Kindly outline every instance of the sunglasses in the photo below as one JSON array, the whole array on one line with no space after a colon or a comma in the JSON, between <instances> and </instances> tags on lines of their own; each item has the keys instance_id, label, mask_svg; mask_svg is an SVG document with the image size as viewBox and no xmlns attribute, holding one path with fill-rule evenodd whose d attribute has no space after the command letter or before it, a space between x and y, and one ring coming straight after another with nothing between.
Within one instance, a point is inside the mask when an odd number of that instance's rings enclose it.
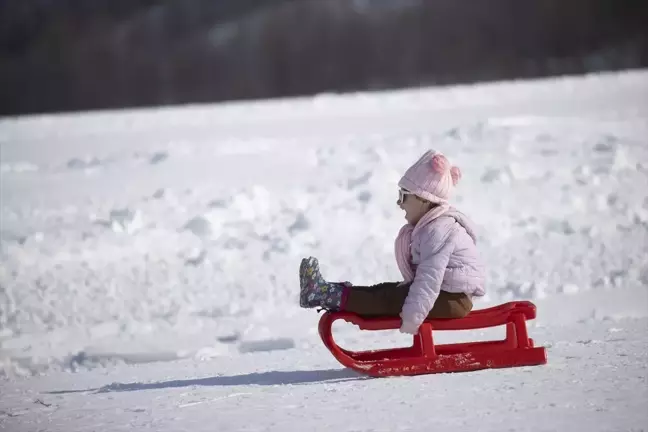
<instances>
[{"instance_id":1,"label":"sunglasses","mask_svg":"<svg viewBox=\"0 0 648 432\"><path fill-rule=\"evenodd\" d=\"M400 188L402 189L399 189L399 195L397 203L399 205L403 204L408 194L409 195L413 195L413 193L404 189Z\"/></svg>"}]
</instances>

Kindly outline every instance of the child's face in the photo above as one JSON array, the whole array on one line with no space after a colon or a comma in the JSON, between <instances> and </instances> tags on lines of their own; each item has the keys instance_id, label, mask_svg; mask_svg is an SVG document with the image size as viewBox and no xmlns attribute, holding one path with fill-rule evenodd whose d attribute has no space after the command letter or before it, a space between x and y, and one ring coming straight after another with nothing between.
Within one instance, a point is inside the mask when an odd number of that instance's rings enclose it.
<instances>
[{"instance_id":1,"label":"child's face","mask_svg":"<svg viewBox=\"0 0 648 432\"><path fill-rule=\"evenodd\" d=\"M430 203L420 199L407 191L401 190L399 194L399 199L397 203L401 209L405 211L405 218L409 224L415 225L430 209Z\"/></svg>"}]
</instances>

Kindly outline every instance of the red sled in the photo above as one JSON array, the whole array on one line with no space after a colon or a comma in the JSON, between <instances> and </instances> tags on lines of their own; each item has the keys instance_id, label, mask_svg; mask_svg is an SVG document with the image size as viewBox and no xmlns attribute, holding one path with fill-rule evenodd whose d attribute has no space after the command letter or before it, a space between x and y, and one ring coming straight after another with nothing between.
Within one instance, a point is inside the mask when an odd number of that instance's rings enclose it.
<instances>
[{"instance_id":1,"label":"red sled","mask_svg":"<svg viewBox=\"0 0 648 432\"><path fill-rule=\"evenodd\" d=\"M426 320L420 327L413 339L412 347L355 352L341 348L335 342L332 335L332 324L337 320L343 320L356 325L362 330L387 330L400 328L401 322L400 318L388 317L377 317L365 318L353 313L343 312L326 312L319 321L319 333L325 345L341 364L363 374L375 377L396 376L469 371L492 368L503 368L547 364L547 355L544 347L535 347L533 340L528 337L525 321L536 318L536 306L528 301L515 301L485 309L473 311L462 319L438 319ZM446 344L434 344L432 330L468 330L494 327L500 325L506 325L506 338L502 340Z\"/></svg>"}]
</instances>

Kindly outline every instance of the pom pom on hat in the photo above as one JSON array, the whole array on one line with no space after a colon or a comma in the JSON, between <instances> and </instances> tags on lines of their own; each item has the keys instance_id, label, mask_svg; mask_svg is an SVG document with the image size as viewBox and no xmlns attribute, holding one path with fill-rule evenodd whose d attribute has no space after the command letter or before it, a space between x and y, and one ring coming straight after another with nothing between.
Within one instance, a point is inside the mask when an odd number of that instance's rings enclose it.
<instances>
[{"instance_id":1,"label":"pom pom on hat","mask_svg":"<svg viewBox=\"0 0 648 432\"><path fill-rule=\"evenodd\" d=\"M449 162L445 156L441 154L436 154L432 157L431 162L431 164L434 171L438 173L442 174L448 169L449 163Z\"/></svg>"},{"instance_id":2,"label":"pom pom on hat","mask_svg":"<svg viewBox=\"0 0 648 432\"><path fill-rule=\"evenodd\" d=\"M461 170L458 167L454 166L450 169L450 173L453 183L453 185L456 186L461 178L462 176Z\"/></svg>"}]
</instances>

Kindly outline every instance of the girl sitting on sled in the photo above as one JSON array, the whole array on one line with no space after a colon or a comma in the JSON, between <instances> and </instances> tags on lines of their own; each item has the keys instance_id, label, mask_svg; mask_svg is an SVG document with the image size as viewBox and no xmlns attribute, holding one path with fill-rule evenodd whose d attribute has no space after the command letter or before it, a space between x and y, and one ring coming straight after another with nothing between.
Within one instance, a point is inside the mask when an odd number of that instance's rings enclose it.
<instances>
[{"instance_id":1,"label":"girl sitting on sled","mask_svg":"<svg viewBox=\"0 0 648 432\"><path fill-rule=\"evenodd\" d=\"M303 259L300 266L300 306L306 308L320 307L333 311L346 311L365 316L400 316L402 320L400 332L414 334L426 318L461 318L467 315L473 307L472 296L484 296L484 266L476 247L476 237L472 222L463 214L450 206L448 200L461 176L460 169L452 166L443 154L433 151L426 151L418 161L407 170L398 184L400 188L397 204L404 211L407 224L402 227L395 241L396 260L404 280L400 282L386 282L371 286L355 286L347 282L328 282L320 275L318 260L312 257Z\"/></svg>"}]
</instances>

